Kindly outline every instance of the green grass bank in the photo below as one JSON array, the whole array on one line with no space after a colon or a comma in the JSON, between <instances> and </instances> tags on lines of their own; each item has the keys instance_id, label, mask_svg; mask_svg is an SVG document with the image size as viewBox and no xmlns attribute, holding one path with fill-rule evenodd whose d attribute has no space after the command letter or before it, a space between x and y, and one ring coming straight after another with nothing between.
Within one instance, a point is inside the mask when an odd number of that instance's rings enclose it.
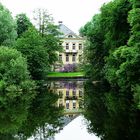
<instances>
[{"instance_id":1,"label":"green grass bank","mask_svg":"<svg viewBox=\"0 0 140 140\"><path fill-rule=\"evenodd\" d=\"M79 77L85 77L85 76L84 72L49 72L47 76L49 78L56 78L54 77L59 78L59 77L62 78L68 77L67 78L69 77L71 78L74 77L72 78Z\"/></svg>"}]
</instances>

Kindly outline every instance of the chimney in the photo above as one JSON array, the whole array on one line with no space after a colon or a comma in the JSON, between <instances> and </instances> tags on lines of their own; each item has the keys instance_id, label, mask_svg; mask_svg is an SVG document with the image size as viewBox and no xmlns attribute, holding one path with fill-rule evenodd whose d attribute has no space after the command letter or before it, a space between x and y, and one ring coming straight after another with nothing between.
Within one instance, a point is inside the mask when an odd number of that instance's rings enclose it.
<instances>
[{"instance_id":1,"label":"chimney","mask_svg":"<svg viewBox=\"0 0 140 140\"><path fill-rule=\"evenodd\" d=\"M58 22L60 26L63 22L64 21L58 21Z\"/></svg>"}]
</instances>

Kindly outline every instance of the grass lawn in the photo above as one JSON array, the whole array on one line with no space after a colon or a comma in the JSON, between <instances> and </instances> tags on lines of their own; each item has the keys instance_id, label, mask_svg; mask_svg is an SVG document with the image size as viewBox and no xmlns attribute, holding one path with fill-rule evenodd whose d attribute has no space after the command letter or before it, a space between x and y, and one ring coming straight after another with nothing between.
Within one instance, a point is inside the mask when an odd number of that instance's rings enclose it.
<instances>
[{"instance_id":1,"label":"grass lawn","mask_svg":"<svg viewBox=\"0 0 140 140\"><path fill-rule=\"evenodd\" d=\"M64 72L52 72L48 73L48 76L46 77L84 77L84 72L66 72L68 73Z\"/></svg>"}]
</instances>

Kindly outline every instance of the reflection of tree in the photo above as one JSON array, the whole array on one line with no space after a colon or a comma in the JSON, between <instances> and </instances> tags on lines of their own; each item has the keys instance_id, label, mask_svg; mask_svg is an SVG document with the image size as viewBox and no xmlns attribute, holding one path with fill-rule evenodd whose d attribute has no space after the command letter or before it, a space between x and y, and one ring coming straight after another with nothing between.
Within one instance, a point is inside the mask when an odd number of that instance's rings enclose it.
<instances>
[{"instance_id":1,"label":"reflection of tree","mask_svg":"<svg viewBox=\"0 0 140 140\"><path fill-rule=\"evenodd\" d=\"M24 93L20 92L16 93L9 92L7 93L1 93L0 96L0 133L3 134L12 134L16 133L19 128L20 126L21 128L22 123L27 119L28 109L34 95L33 93Z\"/></svg>"},{"instance_id":2,"label":"reflection of tree","mask_svg":"<svg viewBox=\"0 0 140 140\"><path fill-rule=\"evenodd\" d=\"M20 140L18 139L13 136L8 134L4 135L5 134L0 134L0 140Z\"/></svg>"},{"instance_id":3,"label":"reflection of tree","mask_svg":"<svg viewBox=\"0 0 140 140\"><path fill-rule=\"evenodd\" d=\"M132 96L128 93L122 93L114 91L113 89L109 90L108 86L103 84L104 83L99 83L94 85L89 83L88 82L85 86L85 116L86 118L89 122L88 127L90 132L92 132L96 133L96 135L100 136L102 140L136 140L140 139L140 134L139 132L140 128L139 123L140 125L140 111L134 108Z\"/></svg>"},{"instance_id":4,"label":"reflection of tree","mask_svg":"<svg viewBox=\"0 0 140 140\"><path fill-rule=\"evenodd\" d=\"M30 92L32 93L24 93L20 92L16 93L1 93L0 100L0 140L25 140L29 137L33 135L44 137L44 138L54 134L59 128L59 125L61 128L61 122L62 122L60 118L62 117L63 109L56 106L56 102L58 98L58 95L51 92L44 88L42 88L36 93Z\"/></svg>"},{"instance_id":5,"label":"reflection of tree","mask_svg":"<svg viewBox=\"0 0 140 140\"><path fill-rule=\"evenodd\" d=\"M53 91L49 91L45 88L42 88L38 93L31 106L29 110L28 117L21 129L20 135L26 137L33 136L31 135L37 136L39 135L44 138L54 134L58 129L61 125L61 123L60 119L62 116L62 108L58 108L56 105L56 102L58 98L58 95L53 93L51 92Z\"/></svg>"}]
</instances>

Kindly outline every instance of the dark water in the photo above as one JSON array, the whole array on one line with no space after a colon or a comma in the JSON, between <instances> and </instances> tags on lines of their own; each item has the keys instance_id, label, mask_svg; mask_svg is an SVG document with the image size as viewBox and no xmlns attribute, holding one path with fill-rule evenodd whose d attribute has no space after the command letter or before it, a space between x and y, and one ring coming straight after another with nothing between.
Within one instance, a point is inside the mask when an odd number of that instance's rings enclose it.
<instances>
[{"instance_id":1,"label":"dark water","mask_svg":"<svg viewBox=\"0 0 140 140\"><path fill-rule=\"evenodd\" d=\"M112 89L108 87L110 86L106 84L101 82L101 83L92 84L91 82L87 82L85 85L85 95L84 99L85 103L84 109L85 111L85 118L89 121L88 128L91 133L94 133L102 139L100 140L140 140L140 111L137 107L137 103L134 99L134 96L129 92L121 92L116 89Z\"/></svg>"},{"instance_id":2,"label":"dark water","mask_svg":"<svg viewBox=\"0 0 140 140\"><path fill-rule=\"evenodd\" d=\"M115 89L110 89L109 85L101 82L97 83L93 83L89 81L74 80L60 81L52 81L41 84L37 90L29 93L16 92L11 92L1 93L0 100L0 140L27 140L31 138L31 137L35 140L53 140L55 134L61 130L74 119L82 113L87 120L87 126L89 133L94 133L103 140L140 140L140 111L137 107L137 104L133 96L129 93L120 92Z\"/></svg>"}]
</instances>

